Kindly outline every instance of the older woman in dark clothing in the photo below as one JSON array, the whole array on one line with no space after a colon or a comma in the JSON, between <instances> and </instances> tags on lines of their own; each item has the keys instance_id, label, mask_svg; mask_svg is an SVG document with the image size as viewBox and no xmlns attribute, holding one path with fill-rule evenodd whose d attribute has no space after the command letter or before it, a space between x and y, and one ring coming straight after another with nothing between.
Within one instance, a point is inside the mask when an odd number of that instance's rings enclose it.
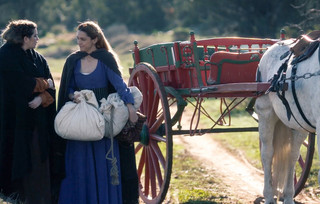
<instances>
[{"instance_id":1,"label":"older woman in dark clothing","mask_svg":"<svg viewBox=\"0 0 320 204\"><path fill-rule=\"evenodd\" d=\"M55 104L55 90L53 80L47 63L44 57L34 50L39 39L36 24L28 20L17 20L9 23L3 32L2 37L6 42L0 49L0 192L7 196L32 204L49 204L53 202L51 190L59 191L54 187L59 186L59 176L63 175L63 143L62 139L56 136L53 126L53 121L56 113Z\"/></svg>"}]
</instances>

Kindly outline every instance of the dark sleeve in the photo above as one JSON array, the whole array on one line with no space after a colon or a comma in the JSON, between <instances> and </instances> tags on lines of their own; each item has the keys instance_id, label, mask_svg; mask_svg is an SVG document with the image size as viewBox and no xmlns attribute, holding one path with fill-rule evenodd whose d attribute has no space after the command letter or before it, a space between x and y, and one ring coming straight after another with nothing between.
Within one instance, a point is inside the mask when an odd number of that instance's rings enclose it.
<instances>
[{"instance_id":1,"label":"dark sleeve","mask_svg":"<svg viewBox=\"0 0 320 204\"><path fill-rule=\"evenodd\" d=\"M42 76L43 78L35 78L36 82L36 87L40 84L39 81L41 82L41 79L45 82L44 87L39 87L43 89L39 89L38 92L40 92L39 96L42 98L42 105L43 107L47 107L51 104L55 102L56 95L56 91L52 89L49 88L47 81L47 79L51 79L53 82L54 85L54 80L51 74L49 66L45 58L40 54L34 50L31 50L31 54L36 57L33 58L36 60L37 60L36 63L39 67L37 67L43 69L43 74Z\"/></svg>"},{"instance_id":2,"label":"dark sleeve","mask_svg":"<svg viewBox=\"0 0 320 204\"><path fill-rule=\"evenodd\" d=\"M115 73L121 76L121 72L120 71L117 63L113 55L111 54L113 53L108 52L107 57L106 55L108 63L107 66L112 69Z\"/></svg>"},{"instance_id":3,"label":"dark sleeve","mask_svg":"<svg viewBox=\"0 0 320 204\"><path fill-rule=\"evenodd\" d=\"M24 71L20 68L14 68L12 69L3 71L3 78L5 79L5 83L8 89L10 87L11 90L19 96L26 98L27 98L31 97L34 89L36 85L36 81L35 78L26 75ZM20 65L12 65L17 67Z\"/></svg>"},{"instance_id":4,"label":"dark sleeve","mask_svg":"<svg viewBox=\"0 0 320 204\"><path fill-rule=\"evenodd\" d=\"M69 92L69 87L70 81L73 76L73 73L76 61L87 55L87 53L78 51L73 53L72 53L68 56L64 65L61 77L59 90L58 99L58 110L60 110L63 105L68 101L70 100L68 96Z\"/></svg>"},{"instance_id":5,"label":"dark sleeve","mask_svg":"<svg viewBox=\"0 0 320 204\"><path fill-rule=\"evenodd\" d=\"M75 61L73 57L68 57L64 65L61 77L59 90L58 99L58 107L57 105L58 111L59 111L64 104L68 101L70 100L68 96L69 92L69 86L71 78L72 78L73 70L74 63Z\"/></svg>"},{"instance_id":6,"label":"dark sleeve","mask_svg":"<svg viewBox=\"0 0 320 204\"><path fill-rule=\"evenodd\" d=\"M67 99L66 98L67 84L66 86L67 82L67 64L68 60L67 60L64 65L62 72L60 83L60 85L58 95L58 102L57 106L58 112L64 104Z\"/></svg>"}]
</instances>

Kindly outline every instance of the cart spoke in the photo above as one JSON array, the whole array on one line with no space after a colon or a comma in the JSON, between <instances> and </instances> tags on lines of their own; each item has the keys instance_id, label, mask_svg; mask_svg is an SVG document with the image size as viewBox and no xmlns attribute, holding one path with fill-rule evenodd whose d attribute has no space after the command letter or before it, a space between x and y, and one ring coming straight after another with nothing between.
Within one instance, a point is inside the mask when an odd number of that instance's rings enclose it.
<instances>
[{"instance_id":1,"label":"cart spoke","mask_svg":"<svg viewBox=\"0 0 320 204\"><path fill-rule=\"evenodd\" d=\"M161 116L158 117L157 120L156 119L150 128L150 133L152 133L156 132L162 123L164 119L164 115L162 113Z\"/></svg>"},{"instance_id":2,"label":"cart spoke","mask_svg":"<svg viewBox=\"0 0 320 204\"><path fill-rule=\"evenodd\" d=\"M149 120L148 122L148 126L151 126L152 122L153 124L155 120L156 120L158 108L159 108L159 96L156 92L155 90L149 92L152 92L149 97L148 99L150 100L150 105L148 111Z\"/></svg>"},{"instance_id":3,"label":"cart spoke","mask_svg":"<svg viewBox=\"0 0 320 204\"><path fill-rule=\"evenodd\" d=\"M146 99L148 106L148 108L146 114L150 117L152 113L151 111L153 106L157 107L158 105L158 100L160 99L155 100L155 95L156 97L155 91L156 93L154 82L153 84L152 78L148 77L147 83L145 85L148 91L148 97Z\"/></svg>"},{"instance_id":4,"label":"cart spoke","mask_svg":"<svg viewBox=\"0 0 320 204\"><path fill-rule=\"evenodd\" d=\"M160 163L164 170L165 168L165 159L158 145L158 143L154 142L152 142L151 147L153 148L154 152L156 155Z\"/></svg>"},{"instance_id":5,"label":"cart spoke","mask_svg":"<svg viewBox=\"0 0 320 204\"><path fill-rule=\"evenodd\" d=\"M150 135L150 139L151 139L155 141L162 142L166 142L167 140L165 137L157 135L158 134L152 134Z\"/></svg>"},{"instance_id":6,"label":"cart spoke","mask_svg":"<svg viewBox=\"0 0 320 204\"><path fill-rule=\"evenodd\" d=\"M138 168L137 170L139 179L140 179L142 174L144 165L145 165L146 161L145 158L146 160L145 151L146 153L145 149L146 148L144 148L141 155L139 163Z\"/></svg>"},{"instance_id":7,"label":"cart spoke","mask_svg":"<svg viewBox=\"0 0 320 204\"><path fill-rule=\"evenodd\" d=\"M139 143L139 145L138 143L135 149L135 154L136 154L142 149L143 145Z\"/></svg>"},{"instance_id":8,"label":"cart spoke","mask_svg":"<svg viewBox=\"0 0 320 204\"><path fill-rule=\"evenodd\" d=\"M150 195L149 194L149 189L150 173L150 162L149 158L150 160L149 156L148 147L144 148L146 149L146 153L145 157L146 155L145 171L144 191L146 196Z\"/></svg>"},{"instance_id":9,"label":"cart spoke","mask_svg":"<svg viewBox=\"0 0 320 204\"><path fill-rule=\"evenodd\" d=\"M302 169L305 165L305 162L301 156L300 154L298 161L301 168L302 166Z\"/></svg>"},{"instance_id":10,"label":"cart spoke","mask_svg":"<svg viewBox=\"0 0 320 204\"><path fill-rule=\"evenodd\" d=\"M157 178L158 183L158 187L161 188L162 182L163 184L162 174L159 164L157 156L154 151L153 153L152 151L153 163L154 171Z\"/></svg>"},{"instance_id":11,"label":"cart spoke","mask_svg":"<svg viewBox=\"0 0 320 204\"><path fill-rule=\"evenodd\" d=\"M139 87L142 93L143 97L142 105L141 106L143 107L141 107L143 111L143 113L146 113L148 104L148 99L147 101L148 95L147 81L145 72L139 72L137 77L139 81Z\"/></svg>"},{"instance_id":12,"label":"cart spoke","mask_svg":"<svg viewBox=\"0 0 320 204\"><path fill-rule=\"evenodd\" d=\"M156 183L156 179L155 174L157 173L156 171L155 164L156 166L155 161L156 157L155 159L152 148L148 148L148 158L150 174L151 191L152 198L156 197L156 191L157 193L156 188L157 188Z\"/></svg>"}]
</instances>

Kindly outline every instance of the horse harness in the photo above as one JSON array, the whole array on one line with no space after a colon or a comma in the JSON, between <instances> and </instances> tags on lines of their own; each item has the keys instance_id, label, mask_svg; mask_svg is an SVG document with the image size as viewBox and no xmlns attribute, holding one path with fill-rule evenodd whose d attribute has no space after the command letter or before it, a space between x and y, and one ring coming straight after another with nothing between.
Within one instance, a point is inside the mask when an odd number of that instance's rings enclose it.
<instances>
[{"instance_id":1,"label":"horse harness","mask_svg":"<svg viewBox=\"0 0 320 204\"><path fill-rule=\"evenodd\" d=\"M306 42L304 39L301 44L305 47L300 46L298 41L295 46L291 47L289 51L283 54L280 58L282 60L285 58L287 58L283 64L280 67L275 75L270 79L271 85L266 92L266 94L270 92L276 92L280 100L281 100L287 111L287 117L289 121L292 115L295 120L304 130L309 131L300 124L292 112L289 104L285 96L285 91L288 90L288 85L287 80L291 80L291 85L294 101L301 116L306 123L315 130L315 126L311 124L303 112L298 99L296 92L295 82L299 79L308 79L314 76L320 76L320 70L313 73L306 73L301 76L297 76L296 74L298 66L298 63L303 61L307 59L312 56L312 55L319 46L320 44L320 39L309 41L309 43L306 47ZM292 70L291 77L286 78L286 74L288 62L293 54L296 58L292 60L291 65L293 65ZM320 50L319 52L319 62L320 60Z\"/></svg>"}]
</instances>

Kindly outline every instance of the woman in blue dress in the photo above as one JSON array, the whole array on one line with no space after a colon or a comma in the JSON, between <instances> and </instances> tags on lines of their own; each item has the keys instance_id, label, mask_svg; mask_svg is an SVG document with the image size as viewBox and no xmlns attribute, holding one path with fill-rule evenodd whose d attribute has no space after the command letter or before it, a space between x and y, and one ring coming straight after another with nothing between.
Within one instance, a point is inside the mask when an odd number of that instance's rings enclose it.
<instances>
[{"instance_id":1,"label":"woman in blue dress","mask_svg":"<svg viewBox=\"0 0 320 204\"><path fill-rule=\"evenodd\" d=\"M78 25L77 32L77 40L80 50L68 56L63 69L58 99L58 111L68 101L78 102L77 97L73 93L78 90L87 89L93 90L98 101L103 97L107 98L108 94L112 93L116 91L127 105L129 112L129 118L132 122L136 122L138 118L135 110L133 106L134 101L129 89L122 78L117 57L105 37L100 27L95 23L91 21L87 21ZM59 199L59 204L111 204L122 203L122 191L120 169L119 146L117 141L113 139L113 152L117 162L117 169L120 183L116 184L110 175L113 166L110 160L106 159L106 155L111 147L111 140L106 137L98 141L75 141L67 140L66 145L65 160L66 176L61 185L61 189Z\"/></svg>"}]
</instances>

